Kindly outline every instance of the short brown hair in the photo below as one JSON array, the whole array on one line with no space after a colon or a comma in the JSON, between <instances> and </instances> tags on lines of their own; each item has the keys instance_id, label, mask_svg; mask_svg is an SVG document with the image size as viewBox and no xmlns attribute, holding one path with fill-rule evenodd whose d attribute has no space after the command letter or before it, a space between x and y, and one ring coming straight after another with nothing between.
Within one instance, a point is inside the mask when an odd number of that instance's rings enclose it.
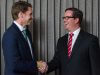
<instances>
[{"instance_id":1,"label":"short brown hair","mask_svg":"<svg viewBox=\"0 0 100 75\"><path fill-rule=\"evenodd\" d=\"M33 6L29 3L25 1L17 1L19 2L15 2L12 7L12 10L11 11L13 20L19 19L18 18L18 16L19 12L23 12L23 13L27 11L28 9L28 7L32 7Z\"/></svg>"},{"instance_id":2,"label":"short brown hair","mask_svg":"<svg viewBox=\"0 0 100 75\"><path fill-rule=\"evenodd\" d=\"M79 18L79 23L81 24L83 17L83 12L80 10L76 8L72 7L71 8L67 8L65 11L65 13L68 9L69 10L73 12L72 16L75 18Z\"/></svg>"}]
</instances>

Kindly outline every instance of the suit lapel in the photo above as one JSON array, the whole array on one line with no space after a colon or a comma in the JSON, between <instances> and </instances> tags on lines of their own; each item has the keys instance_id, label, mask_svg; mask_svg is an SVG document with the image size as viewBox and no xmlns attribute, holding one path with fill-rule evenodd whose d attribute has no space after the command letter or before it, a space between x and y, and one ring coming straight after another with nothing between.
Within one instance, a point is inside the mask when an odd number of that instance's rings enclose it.
<instances>
[{"instance_id":1,"label":"suit lapel","mask_svg":"<svg viewBox=\"0 0 100 75\"><path fill-rule=\"evenodd\" d=\"M12 26L16 32L19 37L18 39L21 39L18 41L22 41L24 45L27 49L25 49L24 48L24 52L26 52L28 57L31 57L32 59L31 51L29 50L28 49L30 49L29 45L27 41L24 37L22 33L16 25L17 24L13 23ZM33 57L34 59L34 54L33 50L32 41L31 34L27 28L28 33L27 34L30 41L30 42L32 49Z\"/></svg>"},{"instance_id":2,"label":"suit lapel","mask_svg":"<svg viewBox=\"0 0 100 75\"><path fill-rule=\"evenodd\" d=\"M18 34L19 37L20 35L20 39L23 40L25 46L28 46L29 50L30 49L29 45L27 41L24 37L22 33L16 25L14 22L12 25L13 29L14 28ZM32 46L32 39L29 37L31 37L30 34L28 34L28 37L30 41L30 42ZM30 56L31 56L31 52L28 50L27 50L29 54L30 52ZM29 33L29 31L27 32Z\"/></svg>"},{"instance_id":3,"label":"suit lapel","mask_svg":"<svg viewBox=\"0 0 100 75\"><path fill-rule=\"evenodd\" d=\"M68 49L67 48L67 44L68 38L68 34L66 34L64 38L65 42L64 40L64 50Z\"/></svg>"},{"instance_id":4,"label":"suit lapel","mask_svg":"<svg viewBox=\"0 0 100 75\"><path fill-rule=\"evenodd\" d=\"M25 39L22 33L16 25L14 22L12 26L13 26L13 27L21 38L25 41Z\"/></svg>"},{"instance_id":5,"label":"suit lapel","mask_svg":"<svg viewBox=\"0 0 100 75\"><path fill-rule=\"evenodd\" d=\"M63 54L65 55L63 55L66 60L68 59L68 54L67 43L68 39L68 35L67 33L64 37L63 41L62 45L63 43L62 47L63 45Z\"/></svg>"},{"instance_id":6,"label":"suit lapel","mask_svg":"<svg viewBox=\"0 0 100 75\"><path fill-rule=\"evenodd\" d=\"M22 40L23 40L24 44L26 44L28 47L28 42L27 41L24 37L22 33L16 25L14 22L12 25L13 27L16 31ZM29 39L30 39L30 38L29 37Z\"/></svg>"},{"instance_id":7,"label":"suit lapel","mask_svg":"<svg viewBox=\"0 0 100 75\"><path fill-rule=\"evenodd\" d=\"M83 31L81 30L77 38L72 50L71 58L70 59L72 58L75 53L76 53L79 48L81 44L79 44L83 41L82 38L83 40L82 35Z\"/></svg>"},{"instance_id":8,"label":"suit lapel","mask_svg":"<svg viewBox=\"0 0 100 75\"><path fill-rule=\"evenodd\" d=\"M27 29L27 35L32 46L32 40L30 31Z\"/></svg>"}]
</instances>

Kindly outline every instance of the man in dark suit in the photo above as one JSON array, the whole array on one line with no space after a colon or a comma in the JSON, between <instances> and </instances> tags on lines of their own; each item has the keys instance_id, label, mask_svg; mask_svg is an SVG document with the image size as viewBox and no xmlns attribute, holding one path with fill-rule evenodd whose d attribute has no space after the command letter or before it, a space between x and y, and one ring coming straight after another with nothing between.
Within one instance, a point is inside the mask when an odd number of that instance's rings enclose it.
<instances>
[{"instance_id":1,"label":"man in dark suit","mask_svg":"<svg viewBox=\"0 0 100 75\"><path fill-rule=\"evenodd\" d=\"M97 37L82 30L80 26L80 25L82 21L83 15L82 11L78 10L80 9L74 8L69 8L65 10L65 13L63 18L64 20L64 27L67 31L68 29L68 34L65 35L59 38L57 45L57 49L53 58L49 63L48 61L48 67L45 62L39 61L41 62L37 64L39 65L43 65L40 67L38 66L40 71L43 72L41 73L48 71L46 72L50 72L58 68L59 68L61 73L59 74L62 75L100 75L100 54L99 41Z\"/></svg>"},{"instance_id":2,"label":"man in dark suit","mask_svg":"<svg viewBox=\"0 0 100 75\"><path fill-rule=\"evenodd\" d=\"M33 52L34 50L32 46L33 46L32 41L31 34L27 28L26 29L26 25L29 25L31 23L32 19L32 5L29 3L24 1L21 1L17 2L13 4L11 12L12 12L12 16L14 21L10 27L6 30L3 36L2 43L4 56L5 62L5 75L37 75L37 68L36 61L34 56L34 52Z\"/></svg>"}]
</instances>

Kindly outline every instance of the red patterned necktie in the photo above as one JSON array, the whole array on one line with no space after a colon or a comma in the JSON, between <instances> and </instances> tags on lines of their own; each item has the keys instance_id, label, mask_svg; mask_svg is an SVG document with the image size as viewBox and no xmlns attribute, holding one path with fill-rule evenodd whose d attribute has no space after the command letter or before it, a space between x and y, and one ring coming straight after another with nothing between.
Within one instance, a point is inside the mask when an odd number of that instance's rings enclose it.
<instances>
[{"instance_id":1,"label":"red patterned necktie","mask_svg":"<svg viewBox=\"0 0 100 75\"><path fill-rule=\"evenodd\" d=\"M69 36L67 47L68 47L68 57L69 59L71 54L72 50L71 52L72 44L72 38L74 34L72 33L70 33Z\"/></svg>"}]
</instances>

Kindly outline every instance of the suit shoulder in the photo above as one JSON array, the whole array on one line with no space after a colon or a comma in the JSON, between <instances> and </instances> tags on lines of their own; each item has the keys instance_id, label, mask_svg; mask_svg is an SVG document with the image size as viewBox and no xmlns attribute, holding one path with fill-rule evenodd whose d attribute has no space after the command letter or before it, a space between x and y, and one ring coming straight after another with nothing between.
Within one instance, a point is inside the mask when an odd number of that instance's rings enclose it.
<instances>
[{"instance_id":1,"label":"suit shoulder","mask_svg":"<svg viewBox=\"0 0 100 75\"><path fill-rule=\"evenodd\" d=\"M14 38L14 37L17 38L17 32L16 31L13 27L14 26L10 26L5 32L4 31L3 38ZM15 36L16 36L16 37L15 37Z\"/></svg>"},{"instance_id":2,"label":"suit shoulder","mask_svg":"<svg viewBox=\"0 0 100 75\"><path fill-rule=\"evenodd\" d=\"M87 32L84 32L84 36L91 38L96 38L98 37L94 35Z\"/></svg>"},{"instance_id":3,"label":"suit shoulder","mask_svg":"<svg viewBox=\"0 0 100 75\"><path fill-rule=\"evenodd\" d=\"M82 32L80 32L81 37L87 40L87 41L91 40L90 41L94 40L98 40L98 37L94 35L84 31Z\"/></svg>"},{"instance_id":4,"label":"suit shoulder","mask_svg":"<svg viewBox=\"0 0 100 75\"><path fill-rule=\"evenodd\" d=\"M68 35L69 34L65 34L65 35L60 37L58 40L58 41L62 41L67 39Z\"/></svg>"}]
</instances>

